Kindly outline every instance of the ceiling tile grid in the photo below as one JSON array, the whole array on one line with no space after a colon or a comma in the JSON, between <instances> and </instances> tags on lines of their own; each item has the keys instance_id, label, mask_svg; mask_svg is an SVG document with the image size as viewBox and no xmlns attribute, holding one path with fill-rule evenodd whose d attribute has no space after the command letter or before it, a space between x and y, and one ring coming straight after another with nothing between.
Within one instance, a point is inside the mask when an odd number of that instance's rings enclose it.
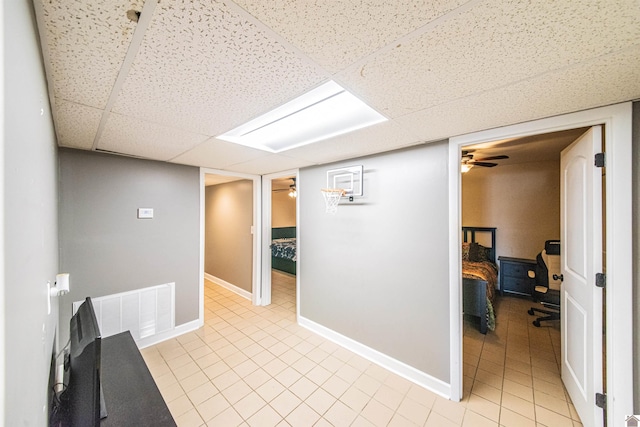
<instances>
[{"instance_id":1,"label":"ceiling tile grid","mask_svg":"<svg viewBox=\"0 0 640 427\"><path fill-rule=\"evenodd\" d=\"M259 175L263 175L298 168L314 165L314 162L308 162L293 158L280 154L268 154L267 156L245 162L239 163L227 169L235 172Z\"/></svg>"},{"instance_id":2,"label":"ceiling tile grid","mask_svg":"<svg viewBox=\"0 0 640 427\"><path fill-rule=\"evenodd\" d=\"M209 139L193 148L171 159L171 162L218 169L229 169L232 165L246 161L262 158L268 156L268 152L228 142L213 138Z\"/></svg>"},{"instance_id":3,"label":"ceiling tile grid","mask_svg":"<svg viewBox=\"0 0 640 427\"><path fill-rule=\"evenodd\" d=\"M103 110L63 100L56 99L54 111L56 130L58 138L58 145L65 147L75 148L89 150L91 149L103 114Z\"/></svg>"},{"instance_id":4,"label":"ceiling tile grid","mask_svg":"<svg viewBox=\"0 0 640 427\"><path fill-rule=\"evenodd\" d=\"M97 149L158 160L166 161L184 152L201 143L208 138L207 136L149 122L117 114L110 113L104 129L97 145Z\"/></svg>"},{"instance_id":5,"label":"ceiling tile grid","mask_svg":"<svg viewBox=\"0 0 640 427\"><path fill-rule=\"evenodd\" d=\"M640 98L640 9L636 0L543 0L531 3L514 0L436 0L428 2L357 0L345 2L294 0L261 1L257 0L114 0L98 2L85 0L34 0L51 92L55 124L60 146L90 149L99 129L97 148L152 159L258 174L353 158L470 132ZM274 155L210 138L229 130L321 84L331 78L392 120L380 125ZM143 2L149 14L142 17L139 27L126 16L128 10L142 10ZM102 115L107 104L114 107Z\"/></svg>"},{"instance_id":6,"label":"ceiling tile grid","mask_svg":"<svg viewBox=\"0 0 640 427\"><path fill-rule=\"evenodd\" d=\"M267 2L258 0L236 0L237 3L262 22L304 52L321 66L333 74L345 68L354 62L456 8L469 0L441 0L425 2L417 2L409 0L401 0L390 2L375 0L345 1L300 1L280 0Z\"/></svg>"},{"instance_id":7,"label":"ceiling tile grid","mask_svg":"<svg viewBox=\"0 0 640 427\"><path fill-rule=\"evenodd\" d=\"M460 135L468 133L557 115L640 98L640 46L634 48L604 56L570 68L543 74L534 79L525 80L493 91L467 97L395 119L401 125L411 128L423 138L429 140Z\"/></svg>"},{"instance_id":8,"label":"ceiling tile grid","mask_svg":"<svg viewBox=\"0 0 640 427\"><path fill-rule=\"evenodd\" d=\"M205 0L185 0L170 2L161 2L156 9L130 73L114 105L115 112L212 136L218 135L302 93L326 79L326 75L318 73L317 68L272 38L245 17L238 14L224 3Z\"/></svg>"},{"instance_id":9,"label":"ceiling tile grid","mask_svg":"<svg viewBox=\"0 0 640 427\"><path fill-rule=\"evenodd\" d=\"M353 67L340 74L340 78L357 91L363 99L389 117L397 117L475 94L496 89L526 79L637 44L640 39L640 13L632 4L635 0L567 2L563 1L525 2L506 0L493 0L483 2L435 27L430 31L394 49L373 57L367 63Z\"/></svg>"},{"instance_id":10,"label":"ceiling tile grid","mask_svg":"<svg viewBox=\"0 0 640 427\"><path fill-rule=\"evenodd\" d=\"M46 43L42 43L48 51L51 73L48 84L53 85L54 93L57 98L97 108L104 108L106 104L130 43L136 24L125 17L127 10L142 8L143 0L77 1L55 1L37 0L37 6L42 8L46 34Z\"/></svg>"}]
</instances>

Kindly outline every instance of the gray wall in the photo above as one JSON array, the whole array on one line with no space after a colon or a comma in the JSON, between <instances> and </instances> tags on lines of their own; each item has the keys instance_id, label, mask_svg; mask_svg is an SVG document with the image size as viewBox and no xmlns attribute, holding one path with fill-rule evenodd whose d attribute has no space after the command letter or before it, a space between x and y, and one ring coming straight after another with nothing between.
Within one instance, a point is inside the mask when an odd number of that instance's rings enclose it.
<instances>
[{"instance_id":1,"label":"gray wall","mask_svg":"<svg viewBox=\"0 0 640 427\"><path fill-rule=\"evenodd\" d=\"M300 171L299 192L300 202L300 315L394 358L445 382L449 382L449 295L447 142L440 142L409 149L318 167L307 168ZM336 166L364 165L364 197L352 203L340 204L336 216L326 214L320 189L326 187L326 171Z\"/></svg>"},{"instance_id":2,"label":"gray wall","mask_svg":"<svg viewBox=\"0 0 640 427\"><path fill-rule=\"evenodd\" d=\"M253 223L253 183L249 180L242 180L228 183L205 187L205 272L251 293L252 289L253 243L251 231Z\"/></svg>"},{"instance_id":3,"label":"gray wall","mask_svg":"<svg viewBox=\"0 0 640 427\"><path fill-rule=\"evenodd\" d=\"M60 317L61 325L68 324L71 314L71 304L88 296L97 297L172 282L176 283L176 326L197 319L199 314L199 254L200 230L199 213L200 199L199 168L102 154L92 152L65 149L60 151L60 269L70 274L71 292L62 298ZM154 208L154 219L137 219L137 208ZM60 335L67 337L63 332L67 332L64 327Z\"/></svg>"},{"instance_id":4,"label":"gray wall","mask_svg":"<svg viewBox=\"0 0 640 427\"><path fill-rule=\"evenodd\" d=\"M53 282L58 271L57 183L57 153L45 78L41 60L31 1L3 1L4 73L4 120L1 170L3 181L0 191L4 207L3 231L0 232L4 267L2 285L4 304L0 309L4 327L0 334L4 347L5 364L0 364L0 381L2 405L0 405L0 425L13 426L47 426L47 399L49 372L57 325L58 303L54 298L52 314L47 314L47 281Z\"/></svg>"}]
</instances>

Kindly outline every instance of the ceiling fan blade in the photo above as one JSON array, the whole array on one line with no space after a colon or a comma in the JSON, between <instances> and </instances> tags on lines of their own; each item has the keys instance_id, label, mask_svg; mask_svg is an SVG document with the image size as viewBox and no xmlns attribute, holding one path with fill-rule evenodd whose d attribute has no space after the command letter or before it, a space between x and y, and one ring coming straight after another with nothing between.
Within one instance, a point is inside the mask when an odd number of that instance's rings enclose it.
<instances>
[{"instance_id":1,"label":"ceiling fan blade","mask_svg":"<svg viewBox=\"0 0 640 427\"><path fill-rule=\"evenodd\" d=\"M469 164L472 164L474 166L488 167L492 167L497 166L497 163L478 162L476 162L474 161L475 162Z\"/></svg>"},{"instance_id":2,"label":"ceiling fan blade","mask_svg":"<svg viewBox=\"0 0 640 427\"><path fill-rule=\"evenodd\" d=\"M499 155L497 156L493 156L476 159L474 160L481 161L496 160L507 159L510 157L506 155Z\"/></svg>"}]
</instances>

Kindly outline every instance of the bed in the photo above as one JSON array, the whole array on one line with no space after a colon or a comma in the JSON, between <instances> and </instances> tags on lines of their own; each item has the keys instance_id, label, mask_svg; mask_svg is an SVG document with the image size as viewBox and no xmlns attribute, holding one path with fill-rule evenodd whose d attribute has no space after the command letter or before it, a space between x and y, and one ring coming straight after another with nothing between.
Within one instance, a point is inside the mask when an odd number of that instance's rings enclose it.
<instances>
[{"instance_id":1,"label":"bed","mask_svg":"<svg viewBox=\"0 0 640 427\"><path fill-rule=\"evenodd\" d=\"M272 228L272 242L270 246L272 255L272 268L294 275L296 274L296 262L297 258L296 239L296 227L280 227L276 228Z\"/></svg>"},{"instance_id":2,"label":"bed","mask_svg":"<svg viewBox=\"0 0 640 427\"><path fill-rule=\"evenodd\" d=\"M498 269L496 263L496 253L495 249L496 237L496 228L484 227L463 227L462 262L463 292L463 313L480 318L480 332L486 334L488 329L495 330L495 313L493 309L494 299L498 277ZM479 239L483 244L478 243Z\"/></svg>"}]
</instances>

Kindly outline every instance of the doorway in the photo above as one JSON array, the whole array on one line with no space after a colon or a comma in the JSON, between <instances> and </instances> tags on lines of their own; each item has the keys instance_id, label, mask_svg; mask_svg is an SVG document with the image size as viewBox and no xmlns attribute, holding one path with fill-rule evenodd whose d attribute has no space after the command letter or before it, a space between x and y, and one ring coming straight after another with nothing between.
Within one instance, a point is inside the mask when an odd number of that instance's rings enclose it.
<instances>
[{"instance_id":1,"label":"doorway","mask_svg":"<svg viewBox=\"0 0 640 427\"><path fill-rule=\"evenodd\" d=\"M262 305L269 305L272 301L273 276L271 244L274 236L274 228L282 228L293 227L293 229L283 230L287 237L295 236L297 248L300 241L299 237L300 233L297 224L299 224L299 195L298 190L299 177L298 170L289 170L266 175L262 177L262 258ZM279 283L291 284L292 278L295 285L296 317L298 313L299 303L298 299L299 291L299 273L294 277L278 275ZM289 207L285 207L286 213L274 212L274 207L278 207L280 198L288 199L289 203L294 202L293 214ZM300 260L297 256L295 263L295 272L299 271L300 265ZM290 270L283 274L291 274L290 262L286 262L285 270ZM274 193L276 199L274 203ZM275 237L284 237L279 235Z\"/></svg>"},{"instance_id":2,"label":"doorway","mask_svg":"<svg viewBox=\"0 0 640 427\"><path fill-rule=\"evenodd\" d=\"M632 309L628 301L632 299L631 225L631 128L632 106L630 102L536 121L452 138L449 144L449 179L450 197L449 201L450 221L450 263L451 367L451 400L459 400L462 396L462 361L461 266L459 245L461 241L461 220L460 197L461 193L460 154L462 148L471 145L601 124L605 126L605 140L607 144L607 177L605 193L605 201L607 206L606 227L608 231L606 237L606 260L608 281L616 280L615 292L609 290L606 295L606 324L632 325ZM607 358L606 364L607 376L607 421L612 425L618 420L623 420L625 415L633 412L633 387L632 376L628 374L633 370L632 350L633 336L630 327L608 333L606 340Z\"/></svg>"},{"instance_id":3,"label":"doorway","mask_svg":"<svg viewBox=\"0 0 640 427\"><path fill-rule=\"evenodd\" d=\"M561 152L590 128L577 128L563 131L465 146L462 158L468 169L461 176L461 209L462 225L468 227L496 227L496 262L503 276L507 270L504 295L495 290L492 305L496 327L485 335L479 333L478 318L464 315L463 362L463 398L472 405L483 404L492 409L487 415L514 422L517 418L522 423L537 421L543 424L579 421L578 414L564 387L561 377L562 363L562 337L559 320L543 322L542 327L534 327L531 322L538 317L527 314L531 307L543 307L533 302L532 287L526 277L527 273L536 271L536 257L545 247L545 241L561 239L560 188Z\"/></svg>"},{"instance_id":4,"label":"doorway","mask_svg":"<svg viewBox=\"0 0 640 427\"><path fill-rule=\"evenodd\" d=\"M200 263L201 284L200 293L200 320L204 320L204 279L206 278L252 301L253 305L260 305L261 241L261 219L260 214L261 180L259 176L205 168L201 168L201 222ZM219 257L217 264L205 258L207 251L225 255L230 254L225 245L238 255L239 259L225 260ZM213 212L222 223L208 222L207 203L212 204ZM209 233L213 232L222 238L213 244L207 234L209 228ZM235 237L221 236L231 230ZM234 268L235 263L242 263L242 268ZM233 226L223 223L232 220ZM217 271L204 271L208 269L217 268ZM236 273L240 270L240 276Z\"/></svg>"}]
</instances>

